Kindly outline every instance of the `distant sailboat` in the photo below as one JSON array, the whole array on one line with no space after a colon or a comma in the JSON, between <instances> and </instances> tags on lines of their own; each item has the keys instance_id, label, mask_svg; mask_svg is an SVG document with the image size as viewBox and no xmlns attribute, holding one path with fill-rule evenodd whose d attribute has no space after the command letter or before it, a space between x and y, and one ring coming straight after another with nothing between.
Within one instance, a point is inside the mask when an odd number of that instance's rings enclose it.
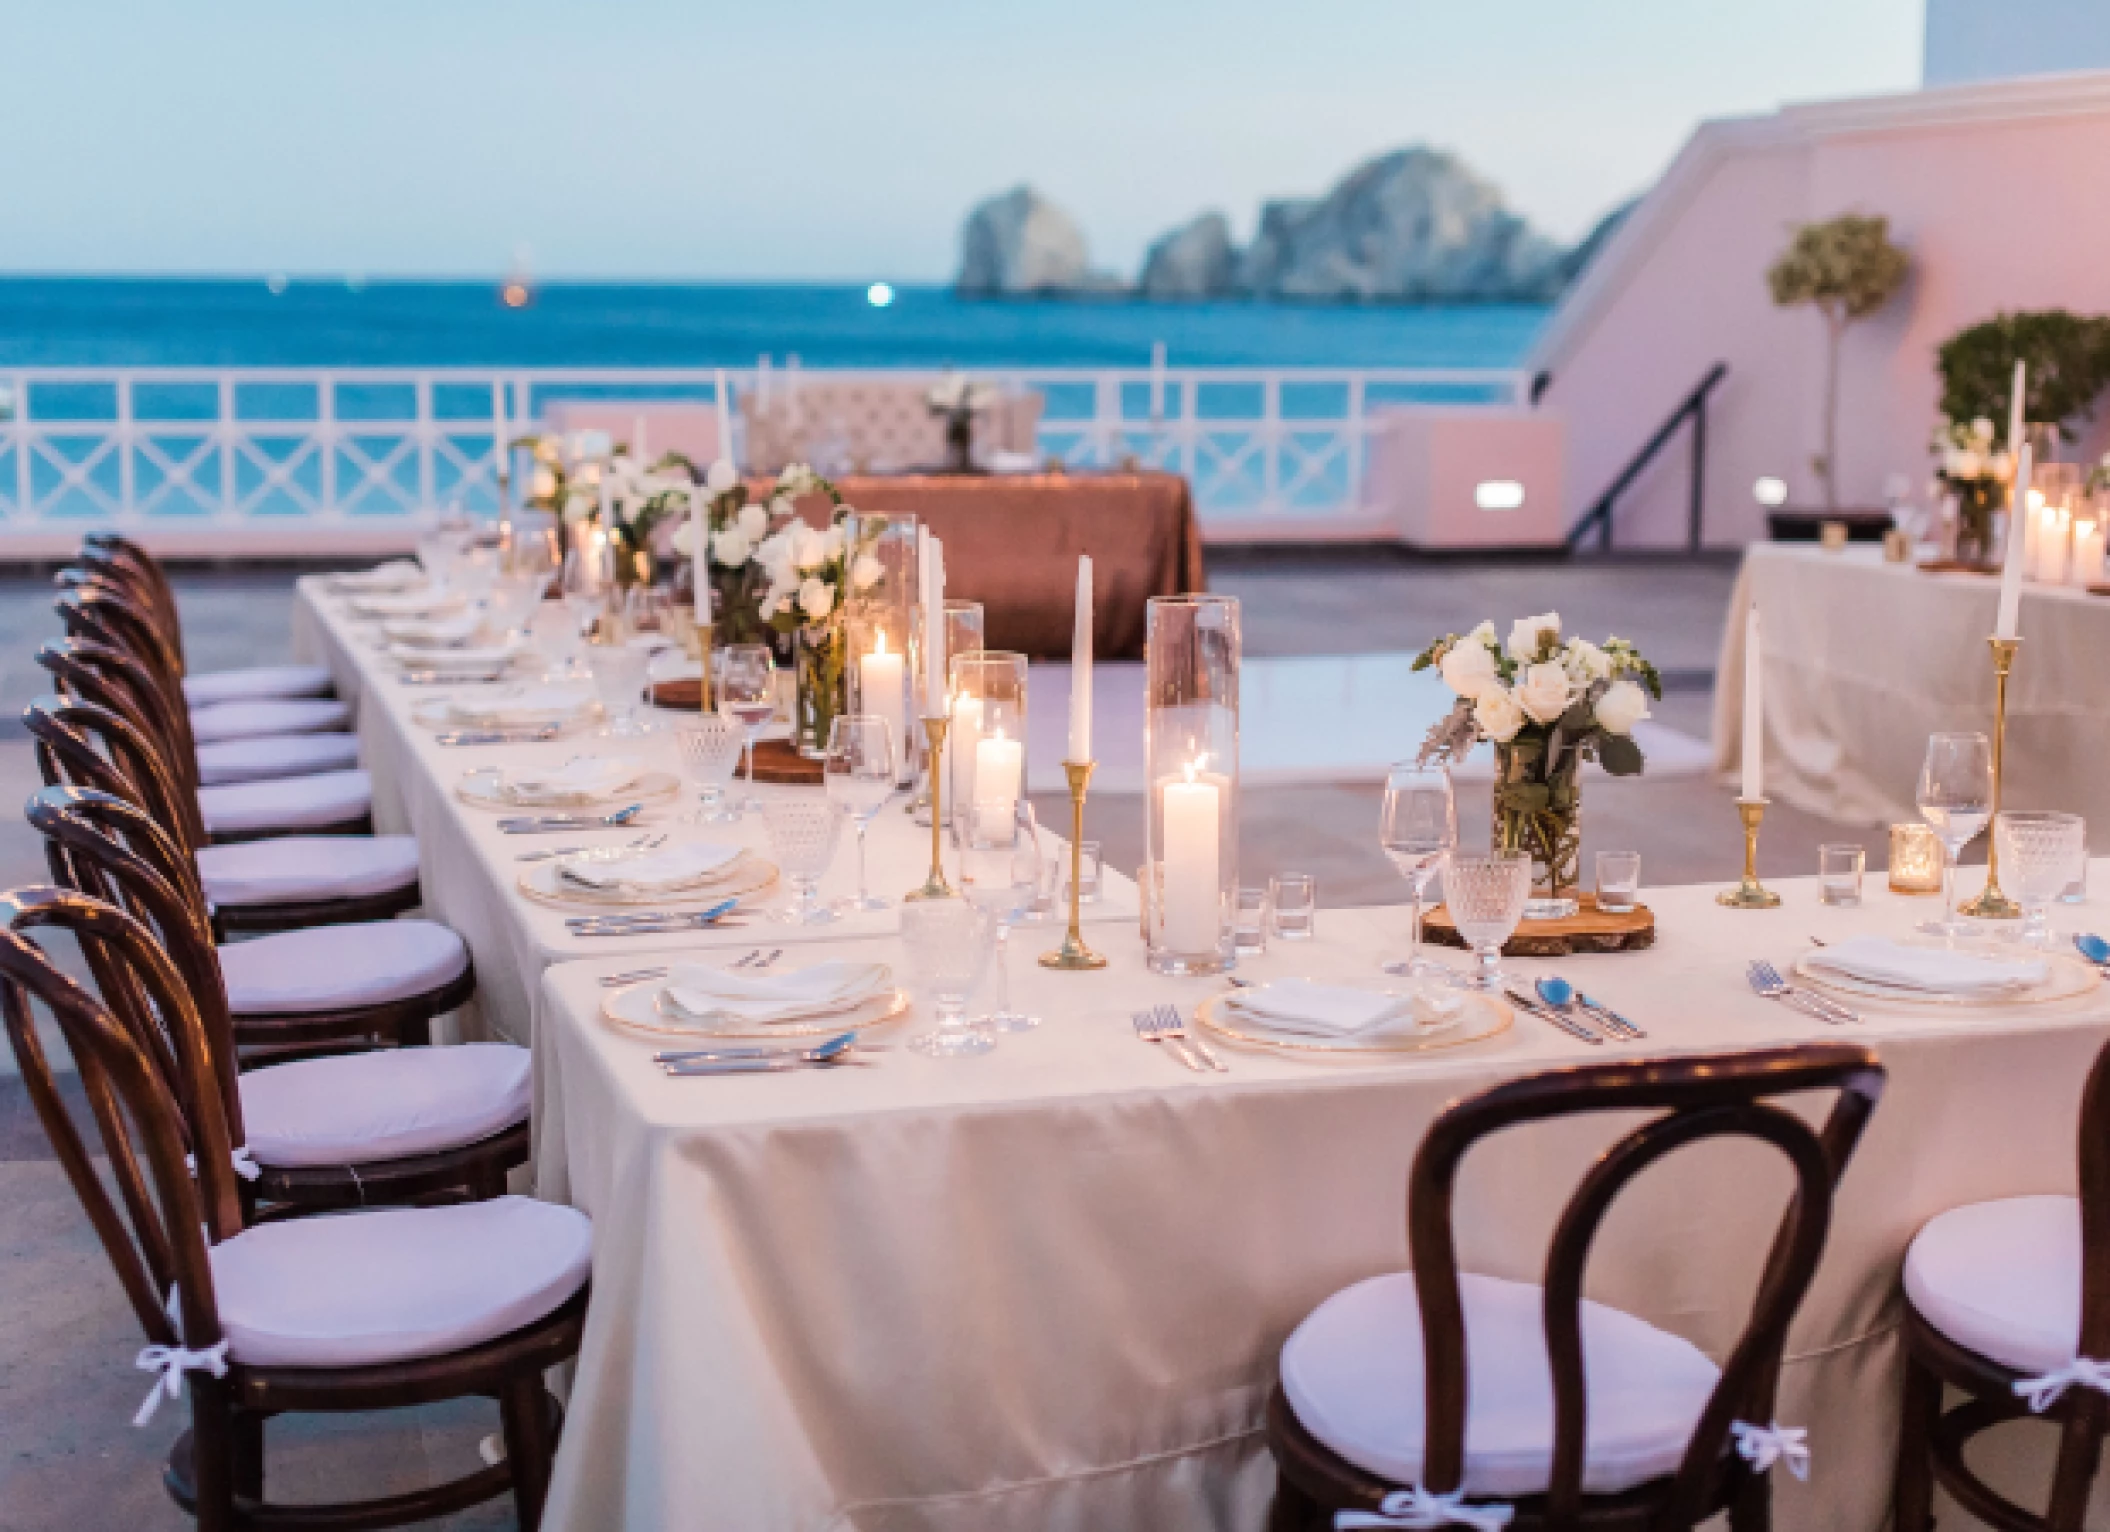
<instances>
[{"instance_id":1,"label":"distant sailboat","mask_svg":"<svg viewBox=\"0 0 2110 1532\"><path fill-rule=\"evenodd\" d=\"M534 292L529 265L527 248L523 246L516 251L513 263L500 292L501 302L510 309L523 309L533 301Z\"/></svg>"}]
</instances>

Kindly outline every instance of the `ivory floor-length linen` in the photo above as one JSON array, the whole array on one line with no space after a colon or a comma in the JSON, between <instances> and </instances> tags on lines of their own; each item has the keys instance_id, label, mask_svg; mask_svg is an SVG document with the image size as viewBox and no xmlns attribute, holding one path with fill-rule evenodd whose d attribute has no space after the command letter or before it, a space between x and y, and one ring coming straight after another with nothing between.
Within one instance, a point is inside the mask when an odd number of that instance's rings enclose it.
<instances>
[{"instance_id":1,"label":"ivory floor-length linen","mask_svg":"<svg viewBox=\"0 0 2110 1532\"><path fill-rule=\"evenodd\" d=\"M331 668L341 697L356 698L363 760L374 781L374 826L381 832L417 836L425 913L460 933L474 957L479 993L460 1016L455 1039L495 1038L530 1044L538 976L550 963L599 955L618 955L629 967L670 949L703 951L730 946L743 951L762 943L787 949L898 930L898 910L861 914L828 925L793 927L758 920L742 927L610 940L573 936L564 921L580 911L533 903L519 890L520 853L574 845L616 845L648 830L743 845L766 858L768 834L756 815L732 824L688 825L680 821L697 807L696 789L684 779L676 801L655 804L629 828L512 837L497 830L498 812L464 804L455 791L466 774L478 768L556 767L577 755L634 757L668 776L683 777L678 747L671 731L633 739L599 739L590 731L543 743L443 748L410 713L423 699L496 688L406 686L387 667L374 637L311 579L300 581L295 632L299 653ZM905 793L880 810L868 832L871 888L891 896L922 883L929 865L930 833L901 810ZM1106 867L1102 872L1102 899L1084 910L1093 923L1137 925L1137 892L1133 881ZM819 888L825 900L853 893L856 881L854 834L846 825L836 858ZM758 785L759 797L818 790ZM1050 852L1067 845L1049 829L1043 834Z\"/></svg>"},{"instance_id":2,"label":"ivory floor-length linen","mask_svg":"<svg viewBox=\"0 0 2110 1532\"><path fill-rule=\"evenodd\" d=\"M1928 734L1944 730L1992 731L1995 684L1988 645L1997 607L1997 580L1982 575L1925 573L1912 565L1885 563L1877 550L1854 547L1830 554L1811 544L1754 544L1748 549L1732 596L1717 666L1713 736L1716 770L1733 774L1740 758L1746 609L1755 599L1763 613L1767 795L1832 818L1868 826L1918 818L1914 794ZM2021 646L2009 690L2006 806L2071 810L2110 827L2110 600L2070 588L2025 584L2020 611Z\"/></svg>"},{"instance_id":3,"label":"ivory floor-length linen","mask_svg":"<svg viewBox=\"0 0 2110 1532\"><path fill-rule=\"evenodd\" d=\"M1587 1048L1526 1015L1502 1038L1397 1064L1304 1061L1235 1051L1228 1075L1192 1075L1131 1033L1130 1012L1160 1001L1190 1007L1223 984L1149 976L1132 935L1107 930L1108 970L1066 975L1015 962L1014 996L1046 1021L976 1061L931 1061L896 1046L871 1066L753 1079L666 1079L649 1062L653 1046L599 1019L607 962L561 964L544 975L537 1032L538 1193L582 1207L596 1220L596 1287L545 1525L570 1532L674 1528L1194 1532L1262 1528L1273 1479L1260 1428L1281 1342L1324 1297L1360 1279L1404 1267L1407 1166L1429 1122L1453 1098L1525 1072L1590 1061L1850 1037L1879 1049L1890 1087L1844 1183L1824 1264L1792 1334L1778 1421L1810 1430L1812 1482L1775 1477L1779 1527L1813 1532L1877 1532L1886 1520L1901 1380L1899 1268L1909 1238L1934 1213L1975 1200L2073 1189L2079 1087L2110 1026L2110 990L2067 1008L2017 1008L1999 1015L1887 1007L1842 1030L1751 995L1742 966L1759 955L1786 967L1813 925L1828 936L1906 929L1927 903L1878 891L1861 910L1820 909L1809 879L1779 882L1780 912L1722 910L1707 887L1649 890L1661 937L1645 953L1511 965L1523 979L1558 968L1650 1031L1647 1043ZM1586 1290L1721 1355L1742 1325L1788 1178L1763 1150L1742 1143L1685 1150L1631 1187L1600 1235ZM1467 1269L1536 1281L1553 1220L1592 1156L1629 1122L1577 1122L1514 1130L1474 1150L1458 1185L1461 1260ZM1319 938L1243 965L1249 975L1364 975L1406 932L1403 910L1322 911ZM837 949L901 964L899 942L884 938ZM2028 1498L2046 1481L2023 1473L2002 1482Z\"/></svg>"}]
</instances>

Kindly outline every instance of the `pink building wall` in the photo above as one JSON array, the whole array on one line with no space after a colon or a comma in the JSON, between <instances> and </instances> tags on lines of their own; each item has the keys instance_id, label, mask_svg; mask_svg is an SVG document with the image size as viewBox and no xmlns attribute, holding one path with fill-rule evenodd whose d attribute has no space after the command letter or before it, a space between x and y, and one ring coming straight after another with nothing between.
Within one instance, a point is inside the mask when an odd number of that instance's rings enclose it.
<instances>
[{"instance_id":1,"label":"pink building wall","mask_svg":"<svg viewBox=\"0 0 2110 1532\"><path fill-rule=\"evenodd\" d=\"M1842 504L1881 505L1886 477L1902 471L1924 499L1939 392L1933 356L1949 334L2004 309L2059 307L2110 314L2110 71L1944 89L1889 98L1792 108L1767 118L1704 124L1551 321L1528 366L1552 374L1540 405L1565 417L1567 522L1576 521L1715 360L1731 368L1709 406L1705 541L1729 547L1764 535L1764 512L1751 493L1759 476L1782 477L1800 505L1822 500L1810 461L1822 444L1822 324L1812 311L1774 308L1763 275L1796 224L1848 212L1883 213L1915 260L1912 279L1888 308L1849 331L1840 369L1839 486ZM1676 546L1685 538L1690 439L1683 435L1620 500L1615 546Z\"/></svg>"}]
</instances>

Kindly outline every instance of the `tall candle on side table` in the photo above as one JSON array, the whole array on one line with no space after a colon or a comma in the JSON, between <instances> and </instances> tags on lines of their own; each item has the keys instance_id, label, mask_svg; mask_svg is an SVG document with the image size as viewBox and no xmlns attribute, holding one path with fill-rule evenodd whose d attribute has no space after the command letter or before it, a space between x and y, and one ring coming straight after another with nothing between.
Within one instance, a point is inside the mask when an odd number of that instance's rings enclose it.
<instances>
[{"instance_id":1,"label":"tall candle on side table","mask_svg":"<svg viewBox=\"0 0 2110 1532\"><path fill-rule=\"evenodd\" d=\"M1221 915L1219 906L1220 792L1214 782L1196 779L1197 765L1188 763L1183 779L1167 779L1162 785L1164 859L1161 888L1163 944L1172 951L1187 954L1215 952L1219 942Z\"/></svg>"},{"instance_id":2,"label":"tall candle on side table","mask_svg":"<svg viewBox=\"0 0 2110 1532\"><path fill-rule=\"evenodd\" d=\"M2003 567L1994 636L2001 639L2012 639L2018 636L2019 602L2025 557L2023 528L2027 513L2020 509L2028 505L2032 455L2029 445L2024 442L2018 455L2012 505L2017 508L2010 513L2006 554Z\"/></svg>"},{"instance_id":3,"label":"tall candle on side table","mask_svg":"<svg viewBox=\"0 0 2110 1532\"><path fill-rule=\"evenodd\" d=\"M1067 762L1080 763L1092 760L1093 572L1089 554L1079 557L1071 671L1071 686Z\"/></svg>"},{"instance_id":4,"label":"tall candle on side table","mask_svg":"<svg viewBox=\"0 0 2110 1532\"><path fill-rule=\"evenodd\" d=\"M1755 603L1748 609L1745 639L1741 777L1740 798L1746 801L1761 801L1764 796L1763 767L1763 740L1764 718L1762 695L1763 666L1759 609Z\"/></svg>"}]
</instances>

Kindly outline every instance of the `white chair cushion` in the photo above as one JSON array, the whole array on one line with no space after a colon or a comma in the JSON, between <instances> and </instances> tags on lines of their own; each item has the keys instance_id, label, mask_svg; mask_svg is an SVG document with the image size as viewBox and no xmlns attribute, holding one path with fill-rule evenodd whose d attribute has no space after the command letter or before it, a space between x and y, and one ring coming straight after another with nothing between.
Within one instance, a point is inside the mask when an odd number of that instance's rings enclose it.
<instances>
[{"instance_id":1,"label":"white chair cushion","mask_svg":"<svg viewBox=\"0 0 2110 1532\"><path fill-rule=\"evenodd\" d=\"M468 1145L528 1118L531 1092L531 1054L511 1044L481 1043L442 1047L414 1047L319 1058L267 1067L240 1075L240 1097L248 1148L262 1165L293 1167L394 1159Z\"/></svg>"},{"instance_id":2,"label":"white chair cushion","mask_svg":"<svg viewBox=\"0 0 2110 1532\"><path fill-rule=\"evenodd\" d=\"M485 1201L437 1207L395 1209L258 1224L211 1248L210 1259L220 1319L232 1361L251 1366L353 1367L435 1357L493 1340L547 1316L575 1294L590 1274L592 1222L578 1210L513 1195Z\"/></svg>"},{"instance_id":3,"label":"white chair cushion","mask_svg":"<svg viewBox=\"0 0 2110 1532\"><path fill-rule=\"evenodd\" d=\"M2036 1376L2054 1371L2075 1360L2079 1341L2082 1271L2079 1203L2071 1196L2044 1195L2012 1198L1954 1208L1930 1220L1917 1234L1907 1252L1903 1272L1905 1292L1916 1311L1947 1338L2002 1365Z\"/></svg>"},{"instance_id":4,"label":"white chair cushion","mask_svg":"<svg viewBox=\"0 0 2110 1532\"><path fill-rule=\"evenodd\" d=\"M201 847L194 855L207 897L214 905L225 908L374 896L405 889L416 883L419 873L417 841L412 836L289 836L276 839Z\"/></svg>"},{"instance_id":5,"label":"white chair cushion","mask_svg":"<svg viewBox=\"0 0 2110 1532\"><path fill-rule=\"evenodd\" d=\"M231 943L217 950L230 1009L238 1016L271 1013L303 1013L379 1004L429 993L459 978L468 966L468 953L459 936L447 927L425 920L388 920L307 928Z\"/></svg>"},{"instance_id":6,"label":"white chair cushion","mask_svg":"<svg viewBox=\"0 0 2110 1532\"><path fill-rule=\"evenodd\" d=\"M348 704L332 699L227 701L193 709L190 715L193 737L198 744L264 735L291 734L344 729L352 718Z\"/></svg>"},{"instance_id":7,"label":"white chair cushion","mask_svg":"<svg viewBox=\"0 0 2110 1532\"><path fill-rule=\"evenodd\" d=\"M1369 1279L1328 1298L1293 1332L1281 1355L1281 1378L1287 1401L1306 1431L1347 1461L1407 1487L1420 1484L1425 1435L1423 1343L1417 1296L1411 1272ZM1592 1494L1613 1494L1675 1471L1720 1372L1691 1344L1616 1309L1586 1301L1582 1306L1588 1415L1583 1489ZM1549 1483L1554 1430L1551 1375L1545 1347L1541 1287L1482 1276L1460 1276L1467 1335L1468 1390L1463 1489L1471 1496L1513 1497L1543 1492Z\"/></svg>"},{"instance_id":8,"label":"white chair cushion","mask_svg":"<svg viewBox=\"0 0 2110 1532\"><path fill-rule=\"evenodd\" d=\"M262 736L222 741L199 746L196 752L200 784L217 785L292 777L355 767L360 763L357 736L345 732L325 732L305 734Z\"/></svg>"},{"instance_id":9,"label":"white chair cushion","mask_svg":"<svg viewBox=\"0 0 2110 1532\"><path fill-rule=\"evenodd\" d=\"M198 800L208 833L218 834L310 829L356 821L371 811L371 779L365 770L345 770L272 780L200 788Z\"/></svg>"},{"instance_id":10,"label":"white chair cushion","mask_svg":"<svg viewBox=\"0 0 2110 1532\"><path fill-rule=\"evenodd\" d=\"M182 684L187 703L194 708L232 701L312 697L330 692L333 678L326 666L287 664L248 667L186 676Z\"/></svg>"}]
</instances>

